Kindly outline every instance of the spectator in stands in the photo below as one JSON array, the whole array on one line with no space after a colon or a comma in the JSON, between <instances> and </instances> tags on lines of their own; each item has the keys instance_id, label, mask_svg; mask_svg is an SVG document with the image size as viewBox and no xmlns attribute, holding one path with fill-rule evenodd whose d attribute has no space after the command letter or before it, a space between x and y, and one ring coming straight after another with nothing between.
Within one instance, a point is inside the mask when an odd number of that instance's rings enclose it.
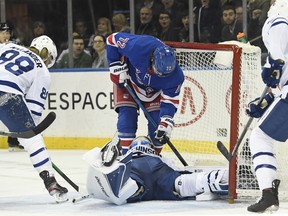
<instances>
[{"instance_id":1,"label":"spectator in stands","mask_svg":"<svg viewBox=\"0 0 288 216\"><path fill-rule=\"evenodd\" d=\"M123 32L130 33L130 28L127 20L124 14L120 13L113 15L112 20L112 24L114 28L114 31L112 32Z\"/></svg>"},{"instance_id":2,"label":"spectator in stands","mask_svg":"<svg viewBox=\"0 0 288 216\"><path fill-rule=\"evenodd\" d=\"M236 5L242 5L242 0L221 0L221 4L222 8L225 4L231 4L235 5L236 8Z\"/></svg>"},{"instance_id":3,"label":"spectator in stands","mask_svg":"<svg viewBox=\"0 0 288 216\"><path fill-rule=\"evenodd\" d=\"M236 19L242 22L243 24L243 9L242 5L237 5L236 3L235 7L236 15Z\"/></svg>"},{"instance_id":4,"label":"spectator in stands","mask_svg":"<svg viewBox=\"0 0 288 216\"><path fill-rule=\"evenodd\" d=\"M248 27L247 31L248 35L248 40L250 41L251 45L254 45L260 47L262 52L261 53L261 60L263 66L265 64L267 55L268 55L266 46L264 44L262 37L262 29L264 22L263 24L261 20L262 14L262 10L258 9L254 9L256 10L253 10L250 18L248 23Z\"/></svg>"},{"instance_id":5,"label":"spectator in stands","mask_svg":"<svg viewBox=\"0 0 288 216\"><path fill-rule=\"evenodd\" d=\"M171 15L168 11L164 10L165 11L161 11L159 15L159 22L160 26L159 31L157 37L158 38L162 41L179 41L178 32L177 34L176 30L172 24L171 19Z\"/></svg>"},{"instance_id":6,"label":"spectator in stands","mask_svg":"<svg viewBox=\"0 0 288 216\"><path fill-rule=\"evenodd\" d=\"M258 19L261 26L263 26L265 21L266 21L267 17L267 13L270 8L270 0L248 0L247 3L248 8L249 22L251 18L252 20L253 12L253 11L259 14L259 15ZM258 11L255 11L256 10Z\"/></svg>"},{"instance_id":7,"label":"spectator in stands","mask_svg":"<svg viewBox=\"0 0 288 216\"><path fill-rule=\"evenodd\" d=\"M197 20L198 32L199 42L206 43L218 43L221 39L221 31L222 27L221 18L221 12L222 10L220 1L216 0L201 0L201 5L200 7L196 9Z\"/></svg>"},{"instance_id":8,"label":"spectator in stands","mask_svg":"<svg viewBox=\"0 0 288 216\"><path fill-rule=\"evenodd\" d=\"M158 33L157 29L156 24L153 23L152 18L153 17L152 10L149 8L145 6L146 7L142 7L140 11L140 24L137 29L136 32L136 34L142 35L143 34L151 35L156 37Z\"/></svg>"},{"instance_id":9,"label":"spectator in stands","mask_svg":"<svg viewBox=\"0 0 288 216\"><path fill-rule=\"evenodd\" d=\"M94 37L93 44L93 48L91 52L92 60L93 60L92 64L92 68L108 68L108 62L106 54L106 38L102 35L97 35Z\"/></svg>"},{"instance_id":10,"label":"spectator in stands","mask_svg":"<svg viewBox=\"0 0 288 216\"><path fill-rule=\"evenodd\" d=\"M136 0L135 5L135 17L137 18L136 21L136 26L138 26L140 22L140 14L139 14L142 7L144 7L144 6L151 9L152 11L153 17L152 19L154 23L157 23L158 20L157 19L159 16L160 10L161 12L164 8L162 3L158 0Z\"/></svg>"},{"instance_id":11,"label":"spectator in stands","mask_svg":"<svg viewBox=\"0 0 288 216\"><path fill-rule=\"evenodd\" d=\"M223 12L222 12L224 27L223 25L221 36L221 40L224 41L237 40L237 35L239 32L243 32L242 22L241 21L236 19L236 13L234 5L230 4L227 4L223 6Z\"/></svg>"},{"instance_id":12,"label":"spectator in stands","mask_svg":"<svg viewBox=\"0 0 288 216\"><path fill-rule=\"evenodd\" d=\"M74 25L74 32L78 33L84 40L84 47L86 48L88 47L89 39L90 41L90 36L88 32L87 25L86 21L82 19L78 19L78 21L77 19Z\"/></svg>"},{"instance_id":13,"label":"spectator in stands","mask_svg":"<svg viewBox=\"0 0 288 216\"><path fill-rule=\"evenodd\" d=\"M84 39L77 33L73 33L73 62L74 60L73 68L90 68L92 65L92 59L90 53L89 53L85 50L84 49ZM56 68L69 68L69 50L67 49L65 50L63 50L56 62Z\"/></svg>"},{"instance_id":14,"label":"spectator in stands","mask_svg":"<svg viewBox=\"0 0 288 216\"><path fill-rule=\"evenodd\" d=\"M100 17L97 21L97 28L95 33L90 37L88 45L88 49L91 49L93 45L93 42L95 35L104 35L102 36L106 37L112 33L112 27L110 19L105 17Z\"/></svg>"},{"instance_id":15,"label":"spectator in stands","mask_svg":"<svg viewBox=\"0 0 288 216\"><path fill-rule=\"evenodd\" d=\"M46 28L45 24L41 21L35 21L33 24L33 38L34 36L33 40L35 38L43 35L46 34Z\"/></svg>"},{"instance_id":16,"label":"spectator in stands","mask_svg":"<svg viewBox=\"0 0 288 216\"><path fill-rule=\"evenodd\" d=\"M184 2L183 1L169 0L161 0L162 3L164 7L164 10L168 11L170 13L171 25L173 25L175 29L176 28L180 29L182 27L181 18L181 14L184 10L188 8L188 4L184 4Z\"/></svg>"},{"instance_id":17,"label":"spectator in stands","mask_svg":"<svg viewBox=\"0 0 288 216\"><path fill-rule=\"evenodd\" d=\"M183 25L179 32L179 41L182 42L189 42L189 38L190 34L189 29L189 11L185 11L182 16L181 19ZM193 11L193 17L194 35L194 42L199 42L198 37L198 35L196 23L196 17L194 9Z\"/></svg>"}]
</instances>

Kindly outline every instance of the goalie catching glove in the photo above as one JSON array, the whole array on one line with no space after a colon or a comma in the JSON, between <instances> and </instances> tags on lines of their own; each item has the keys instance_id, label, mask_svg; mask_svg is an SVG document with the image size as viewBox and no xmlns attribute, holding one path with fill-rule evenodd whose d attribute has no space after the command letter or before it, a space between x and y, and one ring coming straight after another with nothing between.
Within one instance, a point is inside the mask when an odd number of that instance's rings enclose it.
<instances>
[{"instance_id":1,"label":"goalie catching glove","mask_svg":"<svg viewBox=\"0 0 288 216\"><path fill-rule=\"evenodd\" d=\"M163 116L162 118L161 116L160 122L157 129L155 133L155 139L156 139L161 143L163 144L167 142L166 141L165 137L170 138L171 136L172 130L174 126L174 120L169 116Z\"/></svg>"},{"instance_id":2,"label":"goalie catching glove","mask_svg":"<svg viewBox=\"0 0 288 216\"><path fill-rule=\"evenodd\" d=\"M112 82L116 84L121 88L125 87L124 86L125 81L130 79L130 77L128 73L128 67L126 62L122 61L115 61L117 62L113 62L109 65L110 75Z\"/></svg>"},{"instance_id":3,"label":"goalie catching glove","mask_svg":"<svg viewBox=\"0 0 288 216\"><path fill-rule=\"evenodd\" d=\"M270 87L275 88L279 84L281 76L282 76L282 70L284 65L284 61L280 59L276 60L273 60L268 54L268 59L270 66L271 67L266 67L265 65L262 71L262 79L265 84Z\"/></svg>"},{"instance_id":4,"label":"goalie catching glove","mask_svg":"<svg viewBox=\"0 0 288 216\"><path fill-rule=\"evenodd\" d=\"M274 101L274 97L273 93L269 92L271 93L266 94L264 98L260 101L260 97L259 97L252 101L248 104L249 109L246 109L246 112L250 117L257 118L261 117L263 114L273 102Z\"/></svg>"}]
</instances>

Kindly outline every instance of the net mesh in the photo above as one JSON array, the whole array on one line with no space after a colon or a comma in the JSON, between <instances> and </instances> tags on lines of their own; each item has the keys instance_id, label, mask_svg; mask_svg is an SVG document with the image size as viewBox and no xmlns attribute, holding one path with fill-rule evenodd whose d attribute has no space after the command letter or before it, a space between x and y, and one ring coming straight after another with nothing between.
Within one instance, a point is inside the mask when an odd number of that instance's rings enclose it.
<instances>
[{"instance_id":1,"label":"net mesh","mask_svg":"<svg viewBox=\"0 0 288 216\"><path fill-rule=\"evenodd\" d=\"M240 136L249 118L245 112L248 103L261 95L265 87L261 79L261 52L259 48L254 46L233 41L223 43L232 45L229 49L225 49L220 45L197 45L190 43L185 43L184 46L179 43L171 43L170 46L174 47L178 62L185 75L185 80L181 91L179 108L174 118L176 124L172 134L171 141L176 148L190 166L211 166L216 167L229 165L227 161L217 148L216 144L218 140L222 141L229 150L231 136L236 133L236 139ZM235 190L238 197L254 197L259 195L259 190L257 181L253 170L250 150L248 144L251 131L258 122L254 120L248 130L239 148L236 163L237 170L229 176L235 178L236 184L234 188L228 190ZM232 99L232 90L235 91L235 84L232 79L236 77L239 87L238 103L236 107L231 107ZM282 172L285 153L282 157L278 155L279 173L279 177L282 181L288 178L286 172ZM165 146L162 153L174 157L174 161L180 167L182 164L171 151L168 146ZM236 115L238 120L238 125L236 125L236 129L232 130L231 119L231 115ZM232 44L242 48L240 59L235 62L235 56L238 51ZM281 190L286 190L285 185L280 184L280 197L286 197ZM277 143L276 154L279 154L280 150Z\"/></svg>"}]
</instances>

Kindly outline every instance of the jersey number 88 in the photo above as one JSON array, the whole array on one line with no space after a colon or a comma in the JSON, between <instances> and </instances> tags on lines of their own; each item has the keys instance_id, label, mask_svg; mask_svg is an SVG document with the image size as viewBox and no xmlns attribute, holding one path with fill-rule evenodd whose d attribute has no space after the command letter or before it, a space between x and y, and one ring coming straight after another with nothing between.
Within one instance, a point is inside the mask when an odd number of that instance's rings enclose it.
<instances>
[{"instance_id":1,"label":"jersey number 88","mask_svg":"<svg viewBox=\"0 0 288 216\"><path fill-rule=\"evenodd\" d=\"M19 52L15 50L8 50L1 54L0 59L0 64L5 64L6 62L5 69L8 71L12 73L17 76L22 74L28 72L34 68L34 64L29 57L25 56L23 56L17 57L19 56Z\"/></svg>"}]
</instances>

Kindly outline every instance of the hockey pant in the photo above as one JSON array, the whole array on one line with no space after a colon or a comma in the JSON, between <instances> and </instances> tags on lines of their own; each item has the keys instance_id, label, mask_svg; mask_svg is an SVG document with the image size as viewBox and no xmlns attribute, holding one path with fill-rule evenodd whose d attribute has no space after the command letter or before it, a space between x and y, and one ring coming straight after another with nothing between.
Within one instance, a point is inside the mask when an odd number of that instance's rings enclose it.
<instances>
[{"instance_id":1,"label":"hockey pant","mask_svg":"<svg viewBox=\"0 0 288 216\"><path fill-rule=\"evenodd\" d=\"M27 106L22 96L4 92L0 92L0 119L9 130L15 132L21 132L26 131L35 127L35 124L30 111ZM44 170L49 171L50 175L54 174L52 167L51 161L45 146L43 138L41 134L40 134L28 139L18 138L19 143L23 146L25 150L29 153L30 159L34 167L39 173Z\"/></svg>"}]
</instances>

